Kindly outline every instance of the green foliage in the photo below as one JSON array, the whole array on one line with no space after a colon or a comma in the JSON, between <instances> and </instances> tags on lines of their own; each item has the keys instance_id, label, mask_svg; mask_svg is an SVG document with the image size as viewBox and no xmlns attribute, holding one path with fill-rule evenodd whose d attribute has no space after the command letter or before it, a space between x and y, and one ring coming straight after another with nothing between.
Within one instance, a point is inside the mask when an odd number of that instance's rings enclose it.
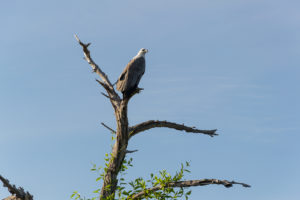
<instances>
[{"instance_id":1,"label":"green foliage","mask_svg":"<svg viewBox=\"0 0 300 200\"><path fill-rule=\"evenodd\" d=\"M132 164L133 158L124 159L124 160L120 169L117 188L115 194L107 198L105 200L114 200L113 196L114 196L119 200L131 200L134 195L140 192L144 192L142 199L157 199L162 200L173 199L171 200L182 198L187 199L191 193L191 191L184 188L176 188L168 187L168 183L173 182L182 181L185 172L191 173L187 168L190 166L189 162L182 164L180 170L173 176L169 174L166 170L161 170L158 175L150 174L150 179L146 180L142 178L138 178L130 182L126 182L124 177L128 168L133 166ZM103 182L106 173L109 165L109 162L113 159L111 154L105 153L105 167L98 167L94 163L90 171L96 172L98 175L95 182ZM95 200L100 198L101 189L97 189L92 192L98 196L91 198L87 198L83 197L75 190L71 196L71 199L78 200ZM159 187L158 190L150 190L154 187ZM116 138L112 137L112 141Z\"/></svg>"},{"instance_id":2,"label":"green foliage","mask_svg":"<svg viewBox=\"0 0 300 200\"><path fill-rule=\"evenodd\" d=\"M142 199L158 199L162 200L171 199L178 199L182 197L183 197L188 200L188 197L191 193L191 191L186 191L186 189L184 188L178 188L168 187L169 182L175 182L180 181L182 180L184 176L184 172L188 172L190 171L185 168L189 167L189 162L186 162L185 165L181 163L181 167L179 171L173 176L169 174L166 170L163 170L159 171L159 175L155 175L152 173L150 174L150 178L149 180L145 180L142 178L138 178L133 181L129 182L130 188L132 189L127 191L123 191L125 198L120 198L125 200L125 199L129 200L136 194L140 192L144 192L145 194ZM149 188L155 188L156 186L159 190L152 190Z\"/></svg>"}]
</instances>

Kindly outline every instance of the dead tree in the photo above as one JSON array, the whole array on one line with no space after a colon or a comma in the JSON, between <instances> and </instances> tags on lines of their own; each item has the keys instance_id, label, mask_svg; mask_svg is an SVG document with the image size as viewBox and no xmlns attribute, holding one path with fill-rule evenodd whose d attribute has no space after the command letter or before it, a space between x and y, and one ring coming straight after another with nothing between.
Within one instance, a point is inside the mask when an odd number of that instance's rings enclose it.
<instances>
[{"instance_id":1,"label":"dead tree","mask_svg":"<svg viewBox=\"0 0 300 200\"><path fill-rule=\"evenodd\" d=\"M127 148L130 138L146 130L159 127L163 127L170 128L191 133L201 133L212 137L217 136L216 129L212 130L201 130L194 127L189 127L184 125L166 121L157 121L151 120L129 127L128 125L127 106L130 99L136 94L140 92L140 88L136 89L131 95L122 99L115 90L107 75L101 70L91 57L90 52L88 49L90 43L85 44L75 35L76 39L81 46L83 50L85 60L87 61L92 68L94 72L100 76L101 80L96 80L107 92L102 94L109 99L114 110L117 126L115 131L103 124L108 129L116 134L116 139L113 148L108 168L104 176L104 179L100 195L100 200L104 200L108 197L114 197L118 182L117 177L126 154L130 152ZM169 183L167 187L181 187L200 186L212 184L221 184L226 187L230 187L234 184L240 184L245 187L250 187L249 185L232 181L212 179L204 179L202 180L194 180ZM141 199L145 193L141 192L132 196L132 199ZM153 188L147 189L153 191L161 190L160 186Z\"/></svg>"},{"instance_id":2,"label":"dead tree","mask_svg":"<svg viewBox=\"0 0 300 200\"><path fill-rule=\"evenodd\" d=\"M2 200L33 200L33 196L28 192L25 192L23 188L21 187L18 188L14 185L10 184L8 179L6 179L0 175L0 179L3 184L4 187L7 187L8 190L11 194L12 195Z\"/></svg>"},{"instance_id":3,"label":"dead tree","mask_svg":"<svg viewBox=\"0 0 300 200\"><path fill-rule=\"evenodd\" d=\"M165 121L151 120L129 127L128 125L127 106L129 101L135 94L139 93L142 89L138 88L130 95L122 99L117 93L107 76L92 59L88 47L90 43L86 44L81 42L79 38L75 34L75 37L81 46L83 50L85 60L89 63L95 73L100 76L101 80L96 80L106 91L103 95L109 99L114 109L117 127L115 131L103 123L101 124L115 134L116 134L116 138L109 162L109 165L105 174L100 196L100 200L104 200L109 197L113 199L117 188L118 181L117 177L120 171L123 162L127 153L132 153L138 150L131 151L127 150L128 143L130 138L144 131L154 128L162 127L174 129L191 133L201 133L212 137L217 136L216 129L210 130L203 130L172 122ZM213 184L222 185L226 187L232 187L234 183L241 185L244 187L250 187L250 185L233 181L213 179L202 179L200 180L194 180L170 182L163 186L156 186L137 193L131 196L130 199L136 200L141 199L146 195L145 191L152 192L161 190L165 187L175 188L178 187L182 188L184 187L201 186ZM15 185L11 185L8 180L4 178L0 174L0 180L12 195L3 200L33 200L33 196L29 192L25 192L22 187L17 188Z\"/></svg>"}]
</instances>

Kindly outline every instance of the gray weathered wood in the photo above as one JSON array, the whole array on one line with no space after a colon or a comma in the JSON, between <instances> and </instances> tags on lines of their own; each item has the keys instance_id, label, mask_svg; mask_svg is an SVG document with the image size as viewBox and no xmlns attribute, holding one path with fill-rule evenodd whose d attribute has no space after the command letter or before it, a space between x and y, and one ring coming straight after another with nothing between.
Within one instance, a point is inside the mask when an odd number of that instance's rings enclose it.
<instances>
[{"instance_id":1,"label":"gray weathered wood","mask_svg":"<svg viewBox=\"0 0 300 200\"><path fill-rule=\"evenodd\" d=\"M233 186L234 184L238 184L243 186L244 187L251 187L250 185L233 181L222 180L214 179L203 179L201 180L191 180L185 181L171 182L164 186L166 188L183 187L202 186L210 185L212 184L223 185L223 186L228 188ZM146 193L147 192L153 192L164 189L162 188L164 187L160 185L155 187L145 189L145 190L138 193L129 198L132 200L142 199Z\"/></svg>"},{"instance_id":2,"label":"gray weathered wood","mask_svg":"<svg viewBox=\"0 0 300 200\"><path fill-rule=\"evenodd\" d=\"M28 192L24 192L26 191L21 187L18 187L18 188L14 185L10 184L9 180L7 179L6 179L0 175L0 179L2 182L4 187L7 187L9 192L13 195L4 199L7 200L11 199L20 200L33 200L33 196Z\"/></svg>"}]
</instances>

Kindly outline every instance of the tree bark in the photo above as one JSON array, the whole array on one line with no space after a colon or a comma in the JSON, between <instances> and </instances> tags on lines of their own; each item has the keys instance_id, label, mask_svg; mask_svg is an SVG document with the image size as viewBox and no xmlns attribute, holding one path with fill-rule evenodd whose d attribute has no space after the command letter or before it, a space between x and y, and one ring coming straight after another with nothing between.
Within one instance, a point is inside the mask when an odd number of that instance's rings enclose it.
<instances>
[{"instance_id":1,"label":"tree bark","mask_svg":"<svg viewBox=\"0 0 300 200\"><path fill-rule=\"evenodd\" d=\"M107 171L104 177L104 182L101 191L101 195L100 200L110 197L114 200L114 194L116 190L118 180L117 177L123 162L125 158L128 144L128 124L127 109L128 99L123 99L121 102L120 107L118 107L115 111L116 122L117 124L116 139L115 143L113 147L112 153Z\"/></svg>"},{"instance_id":2,"label":"tree bark","mask_svg":"<svg viewBox=\"0 0 300 200\"><path fill-rule=\"evenodd\" d=\"M217 129L209 130L205 130L197 129L194 127L190 127L186 126L183 124L178 124L173 122L154 120L150 120L136 125L129 128L129 134L130 138L135 135L141 132L154 128L162 128L160 127L170 128L174 129L191 133L200 133L208 135L212 137L219 135L217 134L216 133Z\"/></svg>"}]
</instances>

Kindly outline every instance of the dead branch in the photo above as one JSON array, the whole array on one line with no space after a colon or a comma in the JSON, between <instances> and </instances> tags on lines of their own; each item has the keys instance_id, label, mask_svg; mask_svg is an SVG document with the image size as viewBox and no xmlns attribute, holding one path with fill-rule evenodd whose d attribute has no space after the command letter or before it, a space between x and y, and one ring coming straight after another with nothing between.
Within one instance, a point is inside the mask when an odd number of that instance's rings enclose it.
<instances>
[{"instance_id":1,"label":"dead branch","mask_svg":"<svg viewBox=\"0 0 300 200\"><path fill-rule=\"evenodd\" d=\"M101 81L97 79L96 80L100 85L106 89L108 93L111 93L112 92L110 88L106 83Z\"/></svg>"},{"instance_id":2,"label":"dead branch","mask_svg":"<svg viewBox=\"0 0 300 200\"><path fill-rule=\"evenodd\" d=\"M90 55L90 50L89 52L88 47L91 43L86 44L82 43L76 34L74 35L76 39L82 47L83 49L84 55L86 60L91 66L94 72L98 74L107 85L112 87L112 85L109 80L107 76L98 66L92 59Z\"/></svg>"},{"instance_id":3,"label":"dead branch","mask_svg":"<svg viewBox=\"0 0 300 200\"><path fill-rule=\"evenodd\" d=\"M0 175L0 179L3 183L3 186L8 188L8 190L11 194L16 196L16 198L19 198L21 200L33 200L33 194L32 196L29 192L25 192L23 188L21 187L17 188L16 186L9 183L9 180L6 179Z\"/></svg>"},{"instance_id":4,"label":"dead branch","mask_svg":"<svg viewBox=\"0 0 300 200\"><path fill-rule=\"evenodd\" d=\"M114 134L116 134L116 131L111 128L102 122L101 124L106 128L112 132Z\"/></svg>"},{"instance_id":5,"label":"dead branch","mask_svg":"<svg viewBox=\"0 0 300 200\"><path fill-rule=\"evenodd\" d=\"M114 106L115 107L116 105L114 101L114 100L117 101L117 105L119 105L121 101L121 99L114 89L113 86L107 76L99 67L93 60L91 57L90 52L88 49L88 47L91 43L86 44L80 41L80 40L76 34L74 35L79 44L81 45L83 49L84 55L85 60L89 63L92 68L94 72L100 76L103 82L97 80L106 90L110 98L112 103Z\"/></svg>"},{"instance_id":6,"label":"dead branch","mask_svg":"<svg viewBox=\"0 0 300 200\"><path fill-rule=\"evenodd\" d=\"M126 154L131 153L137 152L139 150L126 150Z\"/></svg>"},{"instance_id":7,"label":"dead branch","mask_svg":"<svg viewBox=\"0 0 300 200\"><path fill-rule=\"evenodd\" d=\"M109 99L111 99L109 96L102 92L101 93L102 95Z\"/></svg>"},{"instance_id":8,"label":"dead branch","mask_svg":"<svg viewBox=\"0 0 300 200\"><path fill-rule=\"evenodd\" d=\"M115 91L113 91L115 90L111 91L110 87L107 86L104 82L100 81L97 79L95 80L106 90L108 95L107 95L103 93L100 93L109 99L112 101L110 102L116 101L118 104L119 105L121 100L119 96L118 95L116 96L114 95Z\"/></svg>"},{"instance_id":9,"label":"dead branch","mask_svg":"<svg viewBox=\"0 0 300 200\"><path fill-rule=\"evenodd\" d=\"M194 127L189 127L182 124L173 123L173 122L153 120L149 120L149 121L144 122L136 125L129 128L129 136L131 137L141 132L148 130L152 128L160 127L171 128L178 130L183 131L194 133L200 133L208 135L212 137L215 136L219 135L215 133L217 130L218 129L210 130L203 130L197 129Z\"/></svg>"},{"instance_id":10,"label":"dead branch","mask_svg":"<svg viewBox=\"0 0 300 200\"><path fill-rule=\"evenodd\" d=\"M140 199L144 197L146 193L153 192L160 190L164 189L163 188L185 187L200 186L204 186L213 184L222 185L226 187L227 188L231 187L235 184L238 184L243 186L244 187L251 187L250 185L233 181L222 180L214 179L204 179L200 180L191 180L185 181L171 182L164 186L161 185L146 189L145 190L138 193L129 198L129 199L134 200Z\"/></svg>"}]
</instances>

